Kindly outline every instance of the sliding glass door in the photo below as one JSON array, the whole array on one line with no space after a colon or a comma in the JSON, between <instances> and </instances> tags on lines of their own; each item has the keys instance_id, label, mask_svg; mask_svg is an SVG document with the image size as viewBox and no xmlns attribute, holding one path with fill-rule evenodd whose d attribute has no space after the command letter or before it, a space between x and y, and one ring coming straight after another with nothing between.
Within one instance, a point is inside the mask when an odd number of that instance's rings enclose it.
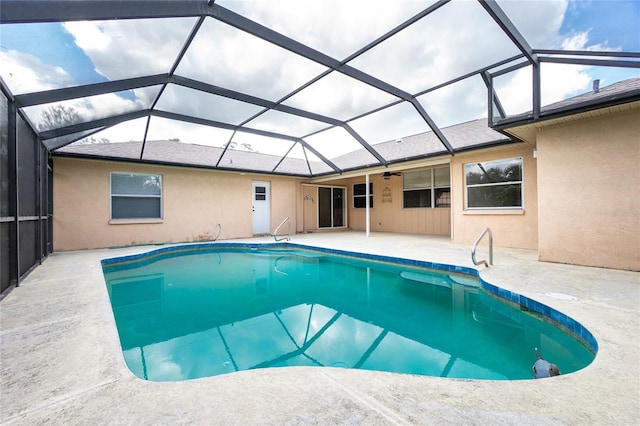
<instances>
[{"instance_id":1,"label":"sliding glass door","mask_svg":"<svg viewBox=\"0 0 640 426\"><path fill-rule=\"evenodd\" d=\"M344 227L346 214L345 209L345 189L337 187L318 187L318 224L319 228L329 228Z\"/></svg>"}]
</instances>

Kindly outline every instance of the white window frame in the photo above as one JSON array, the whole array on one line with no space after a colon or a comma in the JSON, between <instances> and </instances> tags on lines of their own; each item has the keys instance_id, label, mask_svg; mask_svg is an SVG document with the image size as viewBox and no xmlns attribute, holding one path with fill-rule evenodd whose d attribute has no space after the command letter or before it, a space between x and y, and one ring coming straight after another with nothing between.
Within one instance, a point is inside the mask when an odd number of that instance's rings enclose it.
<instances>
[{"instance_id":1,"label":"white window frame","mask_svg":"<svg viewBox=\"0 0 640 426\"><path fill-rule=\"evenodd\" d=\"M524 194L524 162L523 157L511 157L509 158L505 158L469 163L465 163L463 167L464 181L464 188L465 210L473 211L492 210L516 210L520 211L524 210L525 201ZM467 165L472 164L487 164L505 162L511 162L517 159L520 163L521 175L519 180L515 180L503 182L482 184L475 184L469 185L467 182ZM520 206L493 206L471 207L469 205L469 196L468 189L472 188L505 186L519 184L520 186Z\"/></svg>"},{"instance_id":2,"label":"white window frame","mask_svg":"<svg viewBox=\"0 0 640 426\"><path fill-rule=\"evenodd\" d=\"M161 174L145 173L115 172L110 172L110 219L112 222L123 221L152 221L163 220L163 177ZM127 218L113 218L113 196L124 198L159 198L160 208L159 217L139 218L135 217ZM158 177L160 184L160 195L136 194L113 194L113 175L140 176L149 176Z\"/></svg>"},{"instance_id":3,"label":"white window frame","mask_svg":"<svg viewBox=\"0 0 640 426\"><path fill-rule=\"evenodd\" d=\"M451 193L451 185L449 180L449 186L436 185L435 180L435 170L447 168L450 174L450 166L446 166L444 167L435 167L428 169L407 171L403 173L403 200L402 208L407 209L446 208L450 208L450 205L446 207L440 207L436 206L436 200L435 195L436 189L448 188ZM430 190L430 206L420 207L405 207L405 202L404 198L405 192L415 191L419 191L422 190ZM412 173L416 172L427 171L428 170L430 171L430 185L422 187L416 188L405 189L404 184L404 179L406 175Z\"/></svg>"},{"instance_id":4,"label":"white window frame","mask_svg":"<svg viewBox=\"0 0 640 426\"><path fill-rule=\"evenodd\" d=\"M352 205L354 209L366 209L367 205L366 200L366 183L354 183L352 187ZM370 189L369 192L369 208L373 209L374 203L374 187L373 182L369 182ZM361 195L355 195L355 185L363 185L365 189L365 193ZM365 202L363 206L359 207L356 206L355 203L356 198L364 198Z\"/></svg>"}]
</instances>

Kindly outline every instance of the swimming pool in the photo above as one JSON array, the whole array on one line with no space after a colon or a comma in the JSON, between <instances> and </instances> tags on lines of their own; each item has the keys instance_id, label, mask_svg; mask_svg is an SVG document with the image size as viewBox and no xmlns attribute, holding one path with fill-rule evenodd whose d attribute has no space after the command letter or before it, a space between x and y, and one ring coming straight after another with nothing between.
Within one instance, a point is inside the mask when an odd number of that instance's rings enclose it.
<instances>
[{"instance_id":1,"label":"swimming pool","mask_svg":"<svg viewBox=\"0 0 640 426\"><path fill-rule=\"evenodd\" d=\"M145 254L104 260L103 268L125 359L132 372L141 378L157 381L185 380L257 368L292 366L296 365L356 368L445 377L507 380L531 378L536 346L566 374L583 368L593 360L598 345L592 335L578 323L547 306L479 280L476 270L461 267L309 247L295 244L250 244L216 243L163 248Z\"/></svg>"}]
</instances>

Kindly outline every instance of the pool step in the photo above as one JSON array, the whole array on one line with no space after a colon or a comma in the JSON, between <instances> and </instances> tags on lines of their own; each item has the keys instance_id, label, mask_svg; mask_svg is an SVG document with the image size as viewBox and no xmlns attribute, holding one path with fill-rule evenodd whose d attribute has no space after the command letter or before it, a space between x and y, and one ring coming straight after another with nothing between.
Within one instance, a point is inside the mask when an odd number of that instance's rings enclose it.
<instances>
[{"instance_id":1,"label":"pool step","mask_svg":"<svg viewBox=\"0 0 640 426\"><path fill-rule=\"evenodd\" d=\"M429 274L423 274L415 272L407 271L402 271L400 274L401 277L407 280L425 283L438 286L447 288L451 288L451 282L447 279L443 277Z\"/></svg>"}]
</instances>

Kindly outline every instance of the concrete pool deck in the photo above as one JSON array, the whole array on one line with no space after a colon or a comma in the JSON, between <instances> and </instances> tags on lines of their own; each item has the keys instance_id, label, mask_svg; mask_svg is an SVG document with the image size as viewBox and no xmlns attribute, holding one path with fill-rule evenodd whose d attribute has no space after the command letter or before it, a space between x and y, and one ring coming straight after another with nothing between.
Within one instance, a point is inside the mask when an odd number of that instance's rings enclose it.
<instances>
[{"instance_id":1,"label":"concrete pool deck","mask_svg":"<svg viewBox=\"0 0 640 426\"><path fill-rule=\"evenodd\" d=\"M507 424L511 425L584 424L612 425L637 424L640 414L640 273L539 262L535 251L494 248L494 267L477 267L486 281L544 303L572 317L592 332L600 347L594 362L581 371L545 380L489 381L449 379L336 368L294 367L255 370L176 383L147 382L134 376L125 365L100 264L100 259L153 250L155 246L53 253L0 303L0 423L10 425L57 424L198 424ZM469 247L451 243L448 238L378 233L338 232L294 235L294 243L423 260L472 267ZM548 292L574 296L577 301L548 296ZM273 242L273 237L232 241ZM487 256L484 245L478 252L479 260Z\"/></svg>"}]
</instances>

